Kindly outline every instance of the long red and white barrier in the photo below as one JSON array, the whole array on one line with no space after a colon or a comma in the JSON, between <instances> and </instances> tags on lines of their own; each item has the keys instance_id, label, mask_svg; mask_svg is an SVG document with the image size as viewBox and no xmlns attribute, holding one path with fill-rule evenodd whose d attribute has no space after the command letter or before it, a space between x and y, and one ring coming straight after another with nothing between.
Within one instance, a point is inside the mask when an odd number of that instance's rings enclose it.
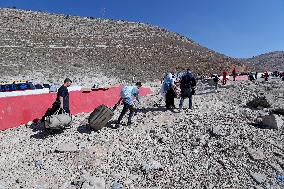
<instances>
[{"instance_id":1,"label":"long red and white barrier","mask_svg":"<svg viewBox=\"0 0 284 189\"><path fill-rule=\"evenodd\" d=\"M45 113L47 109L51 107L56 98L56 93L48 93L44 91L40 94L31 94L37 90L21 93L17 95L8 96L4 97L0 97L0 130L4 130L10 128L16 127L42 117ZM78 91L78 89L71 89L70 96L70 110L72 114L76 114L84 112L91 112L97 107L103 104L111 107L115 105L120 97L121 85L116 87L112 87L104 90L97 90L89 92ZM152 92L149 88L140 88L140 95L144 96Z\"/></svg>"}]
</instances>

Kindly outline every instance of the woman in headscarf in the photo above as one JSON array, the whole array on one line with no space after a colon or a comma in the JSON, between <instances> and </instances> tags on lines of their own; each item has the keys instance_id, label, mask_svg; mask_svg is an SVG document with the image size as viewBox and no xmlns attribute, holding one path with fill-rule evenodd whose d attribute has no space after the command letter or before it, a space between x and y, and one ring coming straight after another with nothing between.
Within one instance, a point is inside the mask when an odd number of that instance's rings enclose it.
<instances>
[{"instance_id":1,"label":"woman in headscarf","mask_svg":"<svg viewBox=\"0 0 284 189\"><path fill-rule=\"evenodd\" d=\"M175 96L176 98L176 86L174 82L174 79L172 73L167 73L164 78L163 84L161 90L162 96L164 93L166 104L166 108L168 109L175 108L174 101Z\"/></svg>"}]
</instances>

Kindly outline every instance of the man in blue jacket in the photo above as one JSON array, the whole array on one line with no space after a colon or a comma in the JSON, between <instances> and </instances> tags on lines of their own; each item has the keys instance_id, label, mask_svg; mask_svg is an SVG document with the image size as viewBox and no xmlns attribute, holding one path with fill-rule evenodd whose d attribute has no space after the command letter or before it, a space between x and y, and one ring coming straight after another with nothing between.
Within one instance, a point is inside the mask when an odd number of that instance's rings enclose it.
<instances>
[{"instance_id":1,"label":"man in blue jacket","mask_svg":"<svg viewBox=\"0 0 284 189\"><path fill-rule=\"evenodd\" d=\"M137 98L136 99L140 104L139 95L139 90L142 85L141 82L137 82L135 86L127 86L123 87L122 92L121 90L121 95L122 101L124 106L122 111L118 119L117 124L120 124L122 119L128 110L130 111L127 124L129 127L132 123L132 121L131 121L134 114L135 109L134 108L133 98Z\"/></svg>"}]
</instances>

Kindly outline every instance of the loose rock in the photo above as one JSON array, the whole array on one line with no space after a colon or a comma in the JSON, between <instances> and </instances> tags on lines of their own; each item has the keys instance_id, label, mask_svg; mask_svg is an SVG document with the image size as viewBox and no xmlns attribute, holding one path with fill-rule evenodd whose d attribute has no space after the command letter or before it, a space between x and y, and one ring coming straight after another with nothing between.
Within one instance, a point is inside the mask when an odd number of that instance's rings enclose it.
<instances>
[{"instance_id":1,"label":"loose rock","mask_svg":"<svg viewBox=\"0 0 284 189\"><path fill-rule=\"evenodd\" d=\"M56 148L56 152L77 152L78 150L78 148L76 144L72 143L64 143L62 144L61 144Z\"/></svg>"},{"instance_id":2,"label":"loose rock","mask_svg":"<svg viewBox=\"0 0 284 189\"><path fill-rule=\"evenodd\" d=\"M251 175L251 176L254 180L255 181L259 184L260 184L266 181L266 175L265 175L261 173L256 173L252 172Z\"/></svg>"},{"instance_id":3,"label":"loose rock","mask_svg":"<svg viewBox=\"0 0 284 189\"><path fill-rule=\"evenodd\" d=\"M264 160L265 158L264 152L262 150L258 149L256 149L248 148L248 152L250 156L253 160Z\"/></svg>"},{"instance_id":4,"label":"loose rock","mask_svg":"<svg viewBox=\"0 0 284 189\"><path fill-rule=\"evenodd\" d=\"M281 117L277 115L273 114L271 115L270 115L263 117L262 121L263 125L265 125L267 128L272 129L279 129L283 128L284 123Z\"/></svg>"}]
</instances>

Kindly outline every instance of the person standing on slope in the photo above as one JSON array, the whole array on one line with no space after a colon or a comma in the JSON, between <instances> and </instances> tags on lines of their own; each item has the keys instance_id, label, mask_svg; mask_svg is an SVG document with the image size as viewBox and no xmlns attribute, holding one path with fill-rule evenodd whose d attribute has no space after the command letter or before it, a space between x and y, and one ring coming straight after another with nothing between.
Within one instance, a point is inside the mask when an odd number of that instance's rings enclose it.
<instances>
[{"instance_id":1,"label":"person standing on slope","mask_svg":"<svg viewBox=\"0 0 284 189\"><path fill-rule=\"evenodd\" d=\"M64 81L64 84L58 89L57 93L57 97L51 108L50 107L42 118L41 120L43 123L45 119L48 115L49 116L53 115L56 111L60 109L65 111L65 112L70 114L69 101L69 96L68 87L70 87L72 83L72 81L68 78L67 77ZM61 113L62 113L62 111L58 112Z\"/></svg>"},{"instance_id":2,"label":"person standing on slope","mask_svg":"<svg viewBox=\"0 0 284 189\"><path fill-rule=\"evenodd\" d=\"M175 81L172 73L167 73L167 74L164 79L162 87L162 90L165 95L166 107L169 110L173 108L175 108L174 101L175 96L176 98L176 86L174 82Z\"/></svg>"},{"instance_id":3,"label":"person standing on slope","mask_svg":"<svg viewBox=\"0 0 284 189\"><path fill-rule=\"evenodd\" d=\"M226 85L227 79L227 72L225 71L224 70L223 75L222 84L225 85Z\"/></svg>"},{"instance_id":4,"label":"person standing on slope","mask_svg":"<svg viewBox=\"0 0 284 189\"><path fill-rule=\"evenodd\" d=\"M212 78L214 83L215 91L216 93L218 89L218 83L220 79L219 78L217 74L214 74Z\"/></svg>"},{"instance_id":5,"label":"person standing on slope","mask_svg":"<svg viewBox=\"0 0 284 189\"><path fill-rule=\"evenodd\" d=\"M181 78L180 85L181 93L181 97L179 107L180 112L182 109L185 98L189 98L189 109L192 109L192 95L195 93L196 79L193 75L191 71L188 68L186 72Z\"/></svg>"},{"instance_id":6,"label":"person standing on slope","mask_svg":"<svg viewBox=\"0 0 284 189\"><path fill-rule=\"evenodd\" d=\"M236 68L234 68L232 72L233 80L234 81L236 81L236 76L237 76L236 72Z\"/></svg>"},{"instance_id":7,"label":"person standing on slope","mask_svg":"<svg viewBox=\"0 0 284 189\"><path fill-rule=\"evenodd\" d=\"M267 71L264 73L264 77L265 81L268 81L269 75Z\"/></svg>"}]
</instances>

